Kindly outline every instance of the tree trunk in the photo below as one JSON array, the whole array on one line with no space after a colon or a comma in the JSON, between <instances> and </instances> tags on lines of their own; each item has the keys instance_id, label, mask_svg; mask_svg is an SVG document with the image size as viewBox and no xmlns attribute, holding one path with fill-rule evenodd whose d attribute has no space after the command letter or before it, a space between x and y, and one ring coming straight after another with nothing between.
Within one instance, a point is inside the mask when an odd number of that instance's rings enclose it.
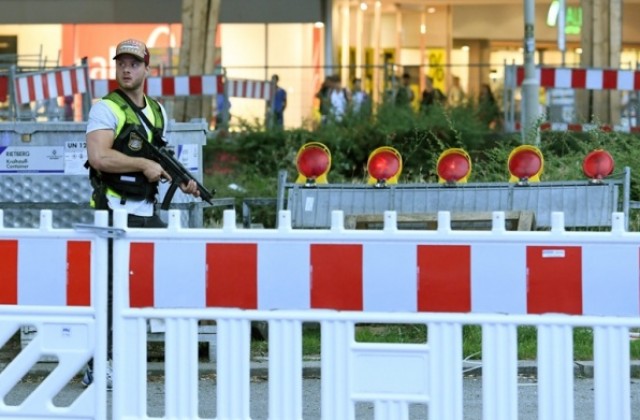
<instances>
[{"instance_id":1,"label":"tree trunk","mask_svg":"<svg viewBox=\"0 0 640 420\"><path fill-rule=\"evenodd\" d=\"M621 40L621 20L622 4L621 0L582 0L581 5L583 12L583 24L581 34L582 47L581 68L619 68L620 64ZM598 123L617 124L620 119L620 93L614 90L577 91L576 113L582 121Z\"/></svg>"},{"instance_id":2,"label":"tree trunk","mask_svg":"<svg viewBox=\"0 0 640 420\"><path fill-rule=\"evenodd\" d=\"M216 58L215 44L221 0L183 0L182 7L182 39L180 51L180 61L178 69L178 73L182 75L194 75L213 74ZM212 105L213 97L192 96L178 99L174 108L174 120L184 122L196 118L210 120L212 113Z\"/></svg>"}]
</instances>

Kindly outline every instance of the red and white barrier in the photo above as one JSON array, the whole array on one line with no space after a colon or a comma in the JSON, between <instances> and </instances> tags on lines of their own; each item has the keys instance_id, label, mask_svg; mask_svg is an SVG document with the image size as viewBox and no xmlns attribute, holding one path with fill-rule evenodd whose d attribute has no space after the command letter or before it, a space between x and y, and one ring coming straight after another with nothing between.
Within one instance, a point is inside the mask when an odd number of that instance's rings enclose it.
<instances>
[{"instance_id":1,"label":"red and white barrier","mask_svg":"<svg viewBox=\"0 0 640 420\"><path fill-rule=\"evenodd\" d=\"M17 104L27 104L31 102L51 99L78 94L84 94L88 92L90 87L87 66L79 66L77 67L61 68L44 72L17 74L13 76L14 91Z\"/></svg>"},{"instance_id":2,"label":"red and white barrier","mask_svg":"<svg viewBox=\"0 0 640 420\"><path fill-rule=\"evenodd\" d=\"M272 95L272 82L270 81L249 80L233 79L227 79L227 93L229 97L236 97L254 99L270 100Z\"/></svg>"},{"instance_id":3,"label":"red and white barrier","mask_svg":"<svg viewBox=\"0 0 640 420\"><path fill-rule=\"evenodd\" d=\"M547 235L541 244L538 233L507 236L499 233L482 241L475 236L426 234L418 237L397 232L404 241L392 245L368 240L360 235L336 235L336 239L309 235L309 240L290 242L274 240L194 241L181 245L180 265L174 265L176 246L173 238L151 242L131 242L129 280L131 307L186 308L226 307L263 310L282 309L328 309L375 312L399 311L412 312L493 312L517 314L531 314L548 312L585 315L640 316L639 288L640 246L633 242L612 246L613 239L593 243ZM613 266L619 275L614 279L607 278L607 273ZM194 279L188 283L174 281L180 277Z\"/></svg>"},{"instance_id":4,"label":"red and white barrier","mask_svg":"<svg viewBox=\"0 0 640 420\"><path fill-rule=\"evenodd\" d=\"M70 229L53 229L52 212L47 210L41 212L40 227L35 229L3 228L3 215L0 209L0 347L24 327L29 327L34 336L16 357L0 371L0 418L26 418L68 419L75 418L105 419L107 415L106 380L106 353L108 240L97 235L93 231L83 232ZM17 403L9 403L7 397L37 361L53 357L58 363L55 369L24 399ZM94 359L95 382L78 396L72 404L61 406L55 402L56 396L74 376L83 369L90 358ZM107 227L108 213L97 211L95 221L98 227Z\"/></svg>"},{"instance_id":5,"label":"red and white barrier","mask_svg":"<svg viewBox=\"0 0 640 420\"><path fill-rule=\"evenodd\" d=\"M90 240L61 240L53 244L50 238L28 240L8 239L0 239L0 265L3 271L3 280L0 284L0 305L91 306L91 259L92 245ZM32 256L41 256L48 255L47 264L35 264ZM37 283L32 279L41 279Z\"/></svg>"},{"instance_id":6,"label":"red and white barrier","mask_svg":"<svg viewBox=\"0 0 640 420\"><path fill-rule=\"evenodd\" d=\"M342 212L333 212L331 230L293 230L288 210L280 212L278 230L237 230L234 211L225 211L223 229L182 229L178 211L170 211L168 229L126 229L126 213L116 210L113 223L127 233L114 241L114 284L116 297L113 413L116 418L143 418L149 410L145 392L146 318L165 320L165 418L188 418L198 410L197 327L199 319L217 322L217 419L250 418L251 321L269 322L269 417L285 420L302 418L301 347L303 322L320 322L322 331L321 378L321 411L323 419L355 419L354 408L359 401L373 404L376 418L409 419L409 404L427 404L429 418L463 419L462 369L462 326L482 325L483 419L508 420L518 417L517 329L521 324L538 327L538 402L540 417L549 420L574 420L572 333L576 326L594 327L595 420L630 419L629 365L629 329L639 325L640 234L624 232L624 215L615 212L611 232L565 232L562 213L554 213L551 232L506 232L504 214L495 212L491 232L451 231L449 213L439 213L437 232L398 230L395 212L386 212L383 231L344 230ZM358 323L409 323L427 325L429 342L412 344L355 342L355 328Z\"/></svg>"},{"instance_id":7,"label":"red and white barrier","mask_svg":"<svg viewBox=\"0 0 640 420\"><path fill-rule=\"evenodd\" d=\"M148 77L145 87L145 93L150 96L159 97L214 95L225 92L225 78L220 75L202 75L199 76ZM272 93L272 85L270 81L263 81L236 79L226 79L226 92L229 97L236 97L269 100ZM92 80L93 96L99 98L118 88L117 80Z\"/></svg>"},{"instance_id":8,"label":"red and white barrier","mask_svg":"<svg viewBox=\"0 0 640 420\"><path fill-rule=\"evenodd\" d=\"M560 88L581 89L604 90L610 89L631 91L636 90L640 90L640 71L613 69L558 68L542 67L536 67L536 77L541 87L550 88ZM515 68L516 76L513 80L515 85L509 84L508 87L521 86L525 76L524 66L511 66L511 68Z\"/></svg>"},{"instance_id":9,"label":"red and white barrier","mask_svg":"<svg viewBox=\"0 0 640 420\"><path fill-rule=\"evenodd\" d=\"M565 131L572 132L589 132L593 131L610 132L635 133L640 133L640 126L617 125L595 124L578 124L572 123L550 122L544 122L539 125L540 131L554 131L561 132ZM515 127L516 131L521 131L522 126L520 121L515 121Z\"/></svg>"},{"instance_id":10,"label":"red and white barrier","mask_svg":"<svg viewBox=\"0 0 640 420\"><path fill-rule=\"evenodd\" d=\"M146 82L145 89L145 93L150 96L189 96L212 95L223 92L223 77L220 75L199 75L196 76L149 77ZM94 98L95 97L99 98L118 88L117 80L92 80Z\"/></svg>"}]
</instances>

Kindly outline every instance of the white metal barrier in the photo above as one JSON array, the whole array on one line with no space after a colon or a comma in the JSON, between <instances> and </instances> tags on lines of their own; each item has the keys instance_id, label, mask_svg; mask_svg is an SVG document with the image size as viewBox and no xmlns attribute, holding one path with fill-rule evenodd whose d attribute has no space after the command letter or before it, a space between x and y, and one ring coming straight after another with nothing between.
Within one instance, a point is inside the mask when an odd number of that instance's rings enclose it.
<instances>
[{"instance_id":1,"label":"white metal barrier","mask_svg":"<svg viewBox=\"0 0 640 420\"><path fill-rule=\"evenodd\" d=\"M107 240L91 232L81 232L70 229L52 229L52 210L41 211L40 227L36 229L15 229L3 227L3 215L0 209L0 348L24 325L35 326L38 335L0 372L0 418L21 419L105 419L107 414L106 383L106 340ZM15 405L7 404L5 398L39 360L45 357L57 359L58 365L22 403ZM58 406L53 399L69 381L82 370L91 357L95 358L94 367L96 379L70 406ZM95 223L97 227L106 227L108 222L107 212L96 212Z\"/></svg>"},{"instance_id":2,"label":"white metal barrier","mask_svg":"<svg viewBox=\"0 0 640 420\"><path fill-rule=\"evenodd\" d=\"M165 419L190 419L198 417L198 373L197 326L200 319L217 322L217 419L250 419L250 322L260 320L269 322L269 419L302 419L302 323L320 322L322 330L322 419L353 419L356 402L374 403L376 419L407 419L409 403L428 404L429 418L462 420L462 325L475 324L483 327L483 419L488 420L511 420L517 417L517 326L532 325L538 327L539 419L546 420L574 419L572 328L581 326L594 328L595 420L630 419L630 377L629 328L640 326L638 295L640 234L625 232L623 213L614 213L612 232L565 232L562 213L554 213L551 232L505 231L504 213L495 212L492 232L451 231L448 212L439 213L438 231L398 231L395 212L386 212L383 231L344 230L342 212L334 211L330 230L293 230L289 212L281 210L278 230L236 230L234 211L225 211L223 229L182 229L178 211L170 211L168 229L126 229L126 213L115 212L115 227L127 231L114 245L115 320L113 417L117 419L147 419L146 345L147 319L165 319ZM357 323L403 323L428 325L428 342L420 344L356 343L354 330Z\"/></svg>"}]
</instances>

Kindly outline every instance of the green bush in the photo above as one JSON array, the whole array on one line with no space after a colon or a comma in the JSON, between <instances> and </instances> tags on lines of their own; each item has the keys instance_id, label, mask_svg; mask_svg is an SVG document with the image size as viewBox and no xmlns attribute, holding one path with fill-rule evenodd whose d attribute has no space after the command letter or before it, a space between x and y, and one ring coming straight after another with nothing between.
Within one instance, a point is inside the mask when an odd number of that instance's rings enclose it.
<instances>
[{"instance_id":1,"label":"green bush","mask_svg":"<svg viewBox=\"0 0 640 420\"><path fill-rule=\"evenodd\" d=\"M509 152L522 143L521 134L490 130L479 121L477 107L470 105L454 108L433 107L427 114L388 105L379 106L374 117L348 115L343 121L307 128L269 130L259 124L243 123L241 130L225 135L212 135L204 148L205 183L218 189L217 197L234 197L240 201L246 197L276 197L278 171L287 170L289 182L296 178L295 156L300 146L312 141L324 143L332 153L332 166L328 176L331 183L366 182L366 165L369 153L379 146L392 146L403 156L403 172L399 183L438 182L435 170L438 157L446 148L457 147L465 149L472 159L472 172L468 182L506 182L509 178L507 163ZM631 200L640 200L639 174L633 170L636 162L640 161L637 134L596 131L589 132L541 132L538 146L544 157L544 170L541 180L554 181L583 179L582 162L587 153L597 148L604 148L611 153L616 163L615 173L621 173L624 166L632 168ZM268 218L275 217L270 211Z\"/></svg>"}]
</instances>

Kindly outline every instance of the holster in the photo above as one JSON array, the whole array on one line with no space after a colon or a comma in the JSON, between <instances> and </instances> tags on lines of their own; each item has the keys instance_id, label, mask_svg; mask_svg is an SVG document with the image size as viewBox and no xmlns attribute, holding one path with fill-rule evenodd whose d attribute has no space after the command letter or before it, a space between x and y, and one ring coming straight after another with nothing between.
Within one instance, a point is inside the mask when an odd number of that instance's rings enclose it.
<instances>
[{"instance_id":1,"label":"holster","mask_svg":"<svg viewBox=\"0 0 640 420\"><path fill-rule=\"evenodd\" d=\"M100 182L100 184L94 185L94 189L92 193L92 197L95 210L109 210L108 201L106 195L106 186Z\"/></svg>"}]
</instances>

